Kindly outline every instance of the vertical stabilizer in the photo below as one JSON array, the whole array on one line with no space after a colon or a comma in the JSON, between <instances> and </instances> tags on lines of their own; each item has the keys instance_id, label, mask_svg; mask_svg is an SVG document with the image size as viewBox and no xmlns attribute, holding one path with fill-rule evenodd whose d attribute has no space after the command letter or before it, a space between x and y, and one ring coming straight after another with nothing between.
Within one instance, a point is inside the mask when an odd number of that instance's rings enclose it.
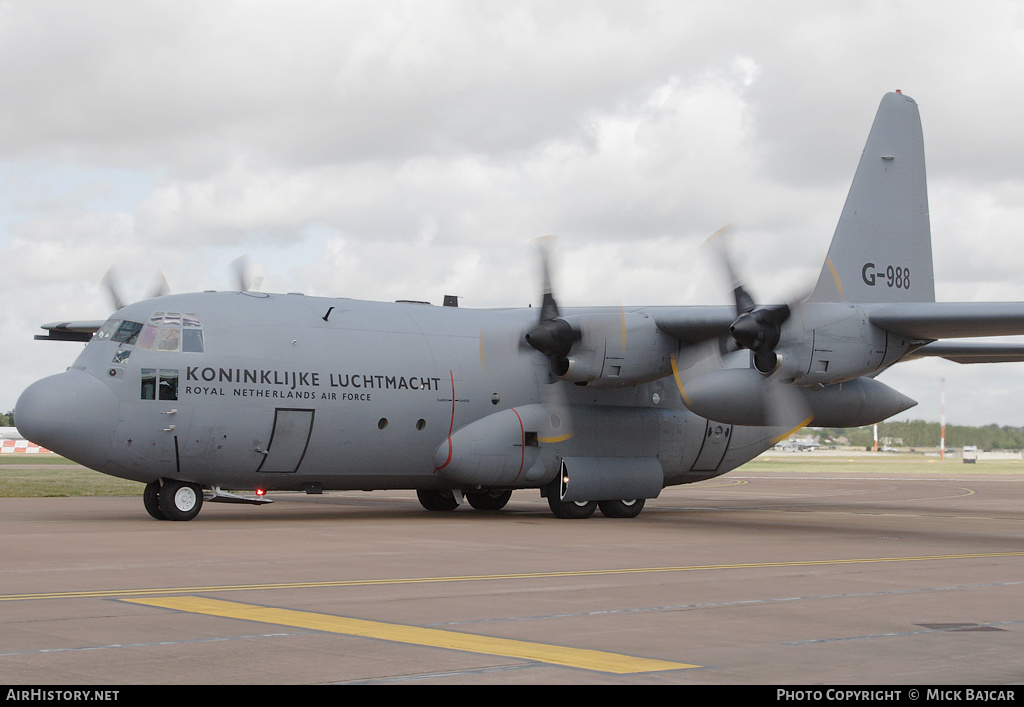
<instances>
[{"instance_id":1,"label":"vertical stabilizer","mask_svg":"<svg viewBox=\"0 0 1024 707\"><path fill-rule=\"evenodd\" d=\"M825 262L810 302L851 302L862 303L934 301L934 281L922 130L916 101L896 91L888 94L881 101Z\"/></svg>"}]
</instances>

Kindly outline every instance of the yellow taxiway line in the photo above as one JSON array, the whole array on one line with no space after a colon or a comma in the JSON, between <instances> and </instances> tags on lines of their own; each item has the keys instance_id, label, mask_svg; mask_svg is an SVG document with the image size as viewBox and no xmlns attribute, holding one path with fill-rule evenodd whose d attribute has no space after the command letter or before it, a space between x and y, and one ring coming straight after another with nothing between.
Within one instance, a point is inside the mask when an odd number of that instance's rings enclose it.
<instances>
[{"instance_id":1,"label":"yellow taxiway line","mask_svg":"<svg viewBox=\"0 0 1024 707\"><path fill-rule=\"evenodd\" d=\"M132 603L212 616L222 617L423 646L437 647L468 652L509 657L607 673L625 674L697 668L701 666L635 657L626 655L434 629L349 618L325 614L276 608L191 596L122 600Z\"/></svg>"}]
</instances>

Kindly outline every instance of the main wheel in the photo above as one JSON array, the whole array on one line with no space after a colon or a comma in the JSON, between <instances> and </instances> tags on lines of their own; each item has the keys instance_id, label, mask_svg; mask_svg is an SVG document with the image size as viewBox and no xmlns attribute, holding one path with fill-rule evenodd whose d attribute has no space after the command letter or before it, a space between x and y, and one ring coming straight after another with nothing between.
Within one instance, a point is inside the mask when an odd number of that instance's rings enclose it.
<instances>
[{"instance_id":1,"label":"main wheel","mask_svg":"<svg viewBox=\"0 0 1024 707\"><path fill-rule=\"evenodd\" d=\"M160 509L159 503L160 485L160 481L156 480L146 485L143 496L144 505L147 511L154 519L161 520L167 520L167 518Z\"/></svg>"},{"instance_id":2,"label":"main wheel","mask_svg":"<svg viewBox=\"0 0 1024 707\"><path fill-rule=\"evenodd\" d=\"M422 490L417 490L418 500L425 509L431 511L453 511L458 507L459 503L453 491L448 489L432 490Z\"/></svg>"},{"instance_id":3,"label":"main wheel","mask_svg":"<svg viewBox=\"0 0 1024 707\"><path fill-rule=\"evenodd\" d=\"M473 508L480 511L498 511L504 508L510 499L512 494L512 490L491 490L479 492L466 493L466 498Z\"/></svg>"},{"instance_id":4,"label":"main wheel","mask_svg":"<svg viewBox=\"0 0 1024 707\"><path fill-rule=\"evenodd\" d=\"M202 506L203 498L201 487L196 484L174 480L166 480L159 490L159 509L168 520L180 521L191 520L198 514Z\"/></svg>"},{"instance_id":5,"label":"main wheel","mask_svg":"<svg viewBox=\"0 0 1024 707\"><path fill-rule=\"evenodd\" d=\"M638 516L644 507L645 499L634 499L630 500L608 500L599 502L599 506L603 515L608 518L634 518Z\"/></svg>"},{"instance_id":6,"label":"main wheel","mask_svg":"<svg viewBox=\"0 0 1024 707\"><path fill-rule=\"evenodd\" d=\"M595 501L584 501L568 502L560 500L555 494L550 494L547 498L550 510L556 517L564 519L582 519L589 518L594 512L599 504Z\"/></svg>"}]
</instances>

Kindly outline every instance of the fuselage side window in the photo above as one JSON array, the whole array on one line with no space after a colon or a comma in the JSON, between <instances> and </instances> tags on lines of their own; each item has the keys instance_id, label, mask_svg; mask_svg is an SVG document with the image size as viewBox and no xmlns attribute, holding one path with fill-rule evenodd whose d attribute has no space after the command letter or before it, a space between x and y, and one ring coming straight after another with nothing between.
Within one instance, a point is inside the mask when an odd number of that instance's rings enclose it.
<instances>
[{"instance_id":1,"label":"fuselage side window","mask_svg":"<svg viewBox=\"0 0 1024 707\"><path fill-rule=\"evenodd\" d=\"M159 400L177 401L178 397L178 385L179 371L172 369L160 369L159 374Z\"/></svg>"},{"instance_id":2,"label":"fuselage side window","mask_svg":"<svg viewBox=\"0 0 1024 707\"><path fill-rule=\"evenodd\" d=\"M157 377L155 369L143 368L141 371L141 400L156 400Z\"/></svg>"}]
</instances>

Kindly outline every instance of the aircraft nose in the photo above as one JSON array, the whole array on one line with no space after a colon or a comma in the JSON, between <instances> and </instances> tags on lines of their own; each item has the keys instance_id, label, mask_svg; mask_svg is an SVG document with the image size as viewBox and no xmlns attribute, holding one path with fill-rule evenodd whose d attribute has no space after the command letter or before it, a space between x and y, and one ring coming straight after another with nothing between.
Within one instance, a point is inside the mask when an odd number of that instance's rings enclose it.
<instances>
[{"instance_id":1,"label":"aircraft nose","mask_svg":"<svg viewBox=\"0 0 1024 707\"><path fill-rule=\"evenodd\" d=\"M73 368L66 372L45 378L31 385L22 394L15 406L15 422L20 434L29 440L88 467L98 468L108 461L110 444L118 416L117 398L109 388L90 374Z\"/></svg>"}]
</instances>

